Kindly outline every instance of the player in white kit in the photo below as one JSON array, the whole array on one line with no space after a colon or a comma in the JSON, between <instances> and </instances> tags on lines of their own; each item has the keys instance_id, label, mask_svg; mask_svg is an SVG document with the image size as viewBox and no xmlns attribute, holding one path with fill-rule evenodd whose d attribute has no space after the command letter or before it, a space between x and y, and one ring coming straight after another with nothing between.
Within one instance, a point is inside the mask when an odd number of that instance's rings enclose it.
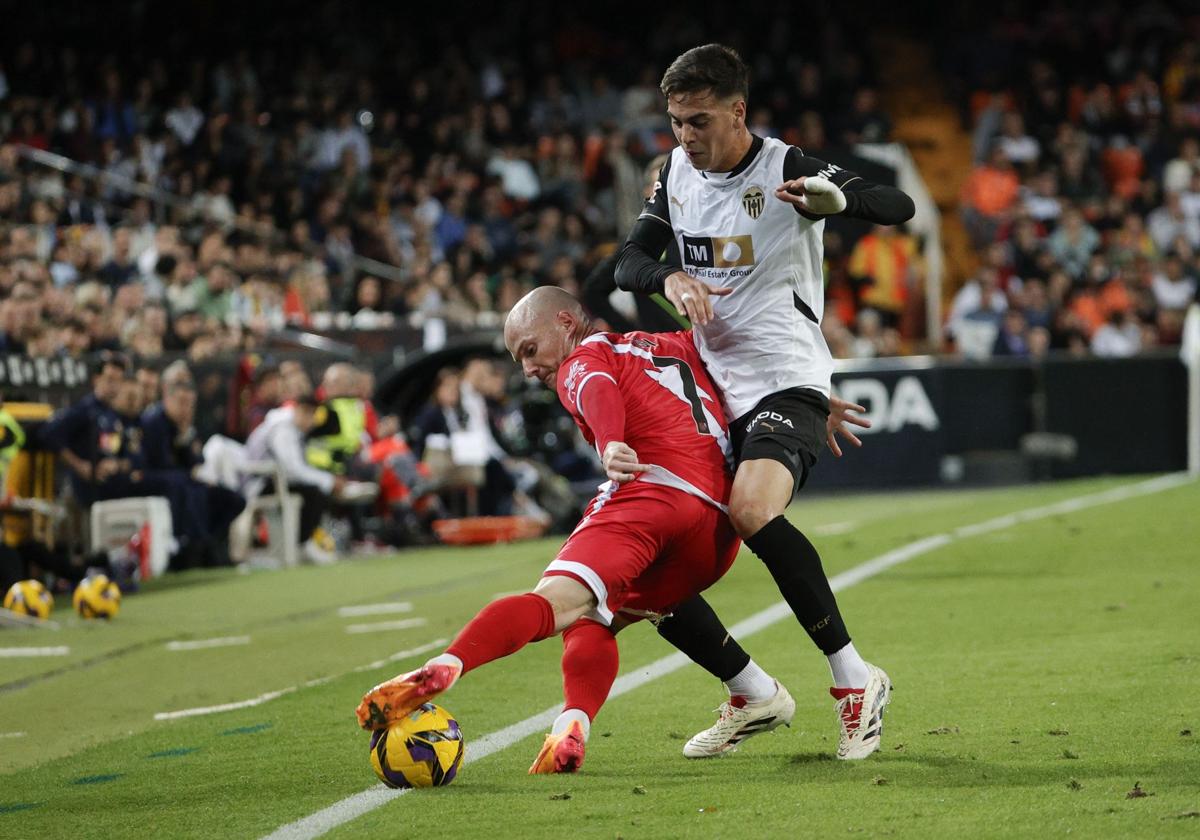
<instances>
[{"instance_id":1,"label":"player in white kit","mask_svg":"<svg viewBox=\"0 0 1200 840\"><path fill-rule=\"evenodd\" d=\"M830 413L832 359L820 328L824 298L822 234L825 216L841 214L882 224L901 224L914 214L912 199L896 188L872 183L776 139L753 136L746 127L747 68L733 49L712 43L683 53L668 69L661 84L678 144L662 169L653 194L624 244L615 274L619 287L645 293L660 292L692 320L696 345L714 383L721 389L738 465L730 503L731 520L748 547L765 563L795 615L830 662L840 729L838 758L863 758L879 748L883 712L890 698L891 682L882 670L865 662L854 648L815 547L782 513L804 483L826 438L833 447ZM713 673L731 672L744 655L709 610L681 608L659 631ZM684 753L696 757L725 751L725 741L770 707L771 697L757 696L726 704L716 725L692 739ZM673 237L683 261L680 269L659 264L658 257ZM753 684L752 674L738 674L739 682Z\"/></svg>"}]
</instances>

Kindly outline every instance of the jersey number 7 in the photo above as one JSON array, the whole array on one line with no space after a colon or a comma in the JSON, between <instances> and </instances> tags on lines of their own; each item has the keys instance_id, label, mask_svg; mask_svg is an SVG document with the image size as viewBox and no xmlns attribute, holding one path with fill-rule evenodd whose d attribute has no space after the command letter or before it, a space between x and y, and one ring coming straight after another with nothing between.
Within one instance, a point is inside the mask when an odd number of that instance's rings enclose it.
<instances>
[{"instance_id":1,"label":"jersey number 7","mask_svg":"<svg viewBox=\"0 0 1200 840\"><path fill-rule=\"evenodd\" d=\"M661 369L669 367L676 367L679 373L683 394L675 394L682 397L690 404L692 416L699 434L706 435L711 434L710 427L698 391L694 374L689 364L685 361L676 357L664 356L652 356L651 359L655 366Z\"/></svg>"}]
</instances>

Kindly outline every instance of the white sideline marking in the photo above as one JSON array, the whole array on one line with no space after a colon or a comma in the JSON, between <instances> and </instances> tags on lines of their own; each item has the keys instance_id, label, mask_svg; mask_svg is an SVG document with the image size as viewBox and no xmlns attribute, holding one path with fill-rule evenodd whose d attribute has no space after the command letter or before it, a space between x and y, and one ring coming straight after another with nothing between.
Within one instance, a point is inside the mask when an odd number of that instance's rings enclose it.
<instances>
[{"instance_id":1,"label":"white sideline marking","mask_svg":"<svg viewBox=\"0 0 1200 840\"><path fill-rule=\"evenodd\" d=\"M1033 508L955 529L953 533L936 534L895 549L830 578L831 589L838 592L872 577L887 569L963 538L1034 520L1171 489L1192 482L1191 476L1177 473L1037 508ZM312 840L407 793L379 784L341 800L304 818L282 826L266 836L262 840ZM550 726L561 710L560 703L540 713L473 741L463 761L482 759ZM690 662L684 654L676 652L617 678L609 695L609 701L682 668ZM786 603L781 601L728 628L731 636L745 637L791 616L792 612Z\"/></svg>"},{"instance_id":2,"label":"white sideline marking","mask_svg":"<svg viewBox=\"0 0 1200 840\"><path fill-rule=\"evenodd\" d=\"M60 630L61 626L58 621L51 619L41 619L13 611L0 606L0 625L6 625L22 627L36 627L42 629Z\"/></svg>"},{"instance_id":3,"label":"white sideline marking","mask_svg":"<svg viewBox=\"0 0 1200 840\"><path fill-rule=\"evenodd\" d=\"M20 658L37 657L64 656L70 654L70 648L66 646L54 646L50 647L22 647L0 648L0 658Z\"/></svg>"},{"instance_id":4,"label":"white sideline marking","mask_svg":"<svg viewBox=\"0 0 1200 840\"><path fill-rule=\"evenodd\" d=\"M384 603L348 606L340 607L337 612L338 616L345 618L385 614L410 612L413 608L412 602L391 602Z\"/></svg>"},{"instance_id":5,"label":"white sideline marking","mask_svg":"<svg viewBox=\"0 0 1200 840\"><path fill-rule=\"evenodd\" d=\"M257 706L297 690L297 686L291 686L283 689L264 693L254 698L211 706L156 713L154 719L160 721L230 711Z\"/></svg>"},{"instance_id":6,"label":"white sideline marking","mask_svg":"<svg viewBox=\"0 0 1200 840\"><path fill-rule=\"evenodd\" d=\"M379 669L387 664L444 647L450 641L445 638L440 638L433 641L408 650L398 652L384 659L379 660L352 669L353 673Z\"/></svg>"},{"instance_id":7,"label":"white sideline marking","mask_svg":"<svg viewBox=\"0 0 1200 840\"><path fill-rule=\"evenodd\" d=\"M835 536L849 533L857 529L859 523L856 521L849 521L845 522L840 522L830 523L818 526L811 529L812 533L817 536Z\"/></svg>"},{"instance_id":8,"label":"white sideline marking","mask_svg":"<svg viewBox=\"0 0 1200 840\"><path fill-rule=\"evenodd\" d=\"M223 647L245 645L251 642L251 636L236 636L234 637L222 637L202 640L184 641L171 641L166 643L165 648L170 651L187 651Z\"/></svg>"},{"instance_id":9,"label":"white sideline marking","mask_svg":"<svg viewBox=\"0 0 1200 840\"><path fill-rule=\"evenodd\" d=\"M25 732L10 732L8 733L0 733L0 739L17 738L25 737L28 734Z\"/></svg>"},{"instance_id":10,"label":"white sideline marking","mask_svg":"<svg viewBox=\"0 0 1200 840\"><path fill-rule=\"evenodd\" d=\"M279 690L265 693L254 698L211 706L155 713L154 720L170 720L186 717L218 713L256 706L295 691L301 686L292 686ZM330 682L346 674L378 669L390 663L424 653L443 646L449 641L443 637L414 648L397 652L384 659L360 666L340 674L313 679L303 683L302 687L312 687Z\"/></svg>"},{"instance_id":11,"label":"white sideline marking","mask_svg":"<svg viewBox=\"0 0 1200 840\"><path fill-rule=\"evenodd\" d=\"M345 626L345 632L351 634L357 634L407 629L424 626L428 621L423 618L412 618L399 620L362 624L353 624Z\"/></svg>"}]
</instances>

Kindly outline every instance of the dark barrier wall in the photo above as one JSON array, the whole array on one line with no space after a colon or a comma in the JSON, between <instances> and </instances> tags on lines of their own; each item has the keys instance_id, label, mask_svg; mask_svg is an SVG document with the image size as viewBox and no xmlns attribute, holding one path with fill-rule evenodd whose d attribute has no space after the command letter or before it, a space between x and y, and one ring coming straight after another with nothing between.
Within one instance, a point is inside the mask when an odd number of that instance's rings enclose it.
<instances>
[{"instance_id":1,"label":"dark barrier wall","mask_svg":"<svg viewBox=\"0 0 1200 840\"><path fill-rule=\"evenodd\" d=\"M1107 473L1155 472L1185 469L1187 462L1186 439L1187 405L1186 367L1177 359L1140 358L1097 360L1084 364L1061 361L1048 361L1043 368L1047 431L1069 434L1078 442L1078 454L1074 460L1054 463L1050 473L1055 477L1071 477Z\"/></svg>"},{"instance_id":2,"label":"dark barrier wall","mask_svg":"<svg viewBox=\"0 0 1200 840\"><path fill-rule=\"evenodd\" d=\"M837 395L865 406L874 428L862 435L863 449L844 448L840 460L825 450L809 481L811 487L822 488L941 484L954 481L962 469L944 469L945 458L1003 456L1016 463L1023 436L1036 432L1051 433L1073 441L1077 452L1068 460L1051 460L1030 474L1069 477L1110 473L1172 471L1186 468L1186 374L1177 356L1168 354L1127 359L1053 359L1037 364L1026 362L963 363L920 358L841 364L833 380Z\"/></svg>"},{"instance_id":3,"label":"dark barrier wall","mask_svg":"<svg viewBox=\"0 0 1200 840\"><path fill-rule=\"evenodd\" d=\"M844 446L841 460L824 451L808 482L812 488L885 488L890 486L937 485L963 480L1003 480L1182 470L1186 468L1186 370L1175 353L1126 359L1056 358L1037 363L1002 360L980 363L917 357L840 363L833 382L839 396L865 406L874 428L862 433L863 449ZM29 400L61 406L87 392L86 366L75 360L31 360L21 357L0 357L0 395L11 401ZM408 414L426 398L434 372L444 365L460 364L467 355L494 350L490 333L431 355L415 354L408 365L382 372L376 396L380 409ZM204 435L222 431L236 360L211 360L193 366L202 395L196 423ZM1020 456L1023 438L1033 433L1048 433L1075 451L1070 459L1045 458L1035 463ZM279 352L273 358L301 358L315 378L334 357L323 354ZM971 463L990 464L990 477L971 473Z\"/></svg>"},{"instance_id":4,"label":"dark barrier wall","mask_svg":"<svg viewBox=\"0 0 1200 840\"><path fill-rule=\"evenodd\" d=\"M935 367L922 369L866 371L834 375L834 390L841 398L864 406L873 427L860 435L865 445L860 449L843 447L844 456L839 460L826 450L811 479L815 486L860 485L930 484L938 480L940 465L946 450L945 407L942 372Z\"/></svg>"}]
</instances>

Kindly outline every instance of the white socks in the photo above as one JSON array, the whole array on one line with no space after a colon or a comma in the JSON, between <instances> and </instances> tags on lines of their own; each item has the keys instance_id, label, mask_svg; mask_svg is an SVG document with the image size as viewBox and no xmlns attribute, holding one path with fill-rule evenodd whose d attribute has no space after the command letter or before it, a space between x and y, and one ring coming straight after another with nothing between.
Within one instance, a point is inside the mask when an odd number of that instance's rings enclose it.
<instances>
[{"instance_id":1,"label":"white socks","mask_svg":"<svg viewBox=\"0 0 1200 840\"><path fill-rule=\"evenodd\" d=\"M828 662L836 688L865 688L869 678L869 672L866 664L854 647L853 643L849 643L844 647L828 657Z\"/></svg>"},{"instance_id":2,"label":"white socks","mask_svg":"<svg viewBox=\"0 0 1200 840\"><path fill-rule=\"evenodd\" d=\"M724 683L730 695L744 697L748 703L755 703L764 702L771 699L778 689L775 680L751 659L747 666L740 672L732 678Z\"/></svg>"},{"instance_id":3,"label":"white socks","mask_svg":"<svg viewBox=\"0 0 1200 840\"><path fill-rule=\"evenodd\" d=\"M555 720L552 727L551 734L556 735L561 734L567 730L572 722L578 721L582 725L585 743L590 735L590 727L591 721L585 713L577 709L566 709Z\"/></svg>"}]
</instances>

